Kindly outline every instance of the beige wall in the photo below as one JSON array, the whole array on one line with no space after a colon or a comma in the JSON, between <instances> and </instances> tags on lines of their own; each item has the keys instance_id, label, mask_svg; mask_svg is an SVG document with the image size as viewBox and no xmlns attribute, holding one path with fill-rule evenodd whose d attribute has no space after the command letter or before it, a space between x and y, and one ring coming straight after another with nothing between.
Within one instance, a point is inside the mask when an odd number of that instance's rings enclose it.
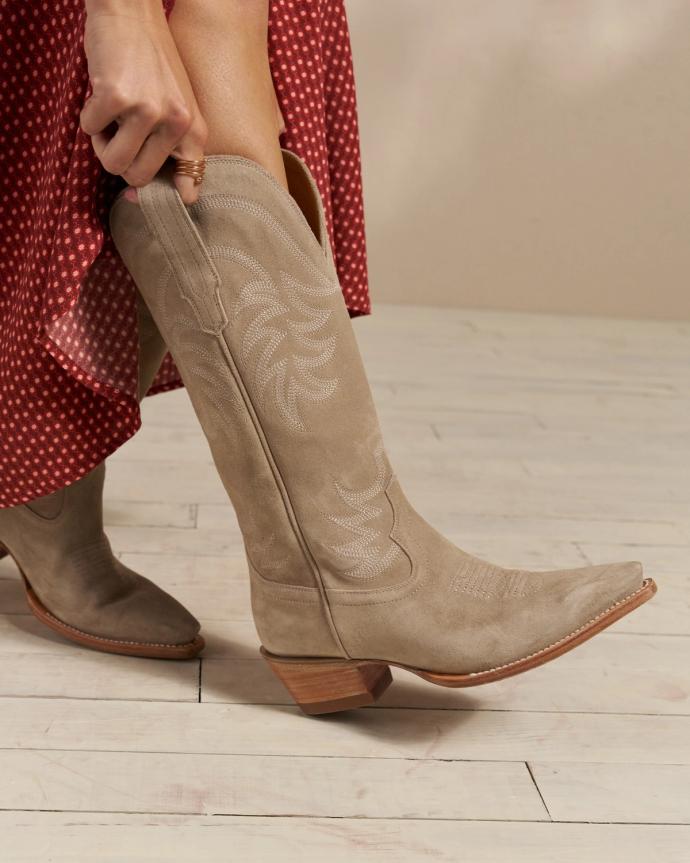
<instances>
[{"instance_id":1,"label":"beige wall","mask_svg":"<svg viewBox=\"0 0 690 863\"><path fill-rule=\"evenodd\" d=\"M690 0L348 0L360 108L373 300L690 319Z\"/></svg>"}]
</instances>

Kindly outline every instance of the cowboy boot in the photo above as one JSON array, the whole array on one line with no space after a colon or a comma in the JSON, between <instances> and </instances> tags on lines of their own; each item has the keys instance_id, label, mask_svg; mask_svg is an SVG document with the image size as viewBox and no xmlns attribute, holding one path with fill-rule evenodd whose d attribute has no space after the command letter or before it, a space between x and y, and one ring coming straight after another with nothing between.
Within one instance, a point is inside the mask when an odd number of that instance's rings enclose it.
<instances>
[{"instance_id":1,"label":"cowboy boot","mask_svg":"<svg viewBox=\"0 0 690 863\"><path fill-rule=\"evenodd\" d=\"M103 529L102 496L106 463L102 463L89 473L69 486L24 505L0 510L0 557L8 551L21 571L30 610L39 620L61 635L81 645L107 652L154 658L184 659L196 656L204 646L197 621L178 601L147 579L125 566L114 556ZM139 303L139 398L144 396L154 378L166 349L162 339L145 307Z\"/></svg>"},{"instance_id":2,"label":"cowboy boot","mask_svg":"<svg viewBox=\"0 0 690 863\"><path fill-rule=\"evenodd\" d=\"M258 165L240 157L210 156L198 203L185 208L166 172L138 193L139 203L119 197L110 215L113 237L179 367L241 526L250 572L253 613L264 656L305 713L323 713L372 703L390 682L390 664L444 686L469 686L500 679L544 663L584 641L650 598L656 588L635 561L537 573L495 566L458 549L421 518L406 499L386 457L372 398L334 269L319 194L305 165L295 155L284 154L291 195Z\"/></svg>"}]
</instances>

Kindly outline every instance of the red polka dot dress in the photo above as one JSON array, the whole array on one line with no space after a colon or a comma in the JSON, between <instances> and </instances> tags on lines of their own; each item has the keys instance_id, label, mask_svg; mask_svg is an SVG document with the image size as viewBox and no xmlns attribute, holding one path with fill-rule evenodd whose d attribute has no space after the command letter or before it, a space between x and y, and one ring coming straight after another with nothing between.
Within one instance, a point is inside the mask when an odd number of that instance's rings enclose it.
<instances>
[{"instance_id":1,"label":"red polka dot dress","mask_svg":"<svg viewBox=\"0 0 690 863\"><path fill-rule=\"evenodd\" d=\"M123 181L102 171L87 137L79 129L79 115L89 85L83 48L84 0L1 0L0 5L0 156L3 174L0 189L0 507L18 505L67 485L87 473L138 430L140 419L136 396L137 350L135 288L107 233L107 213ZM350 46L343 0L272 0L269 27L271 68L286 127L282 144L308 162L323 197L332 244L346 304L352 315L369 313L369 304L356 105ZM182 386L177 370L168 355L150 392L160 392ZM175 0L164 0L168 12Z\"/></svg>"}]
</instances>

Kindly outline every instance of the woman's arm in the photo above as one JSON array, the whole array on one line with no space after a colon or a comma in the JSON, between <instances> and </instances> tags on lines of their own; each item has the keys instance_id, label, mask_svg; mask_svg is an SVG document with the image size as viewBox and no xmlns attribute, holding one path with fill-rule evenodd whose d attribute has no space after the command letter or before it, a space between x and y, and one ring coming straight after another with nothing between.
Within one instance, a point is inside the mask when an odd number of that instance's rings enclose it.
<instances>
[{"instance_id":1,"label":"woman's arm","mask_svg":"<svg viewBox=\"0 0 690 863\"><path fill-rule=\"evenodd\" d=\"M86 0L85 49L93 92L81 113L81 127L91 137L96 154L107 171L121 175L132 186L142 186L150 182L170 154L187 159L203 158L206 130L190 82L170 32L160 0ZM196 199L198 191L190 177L175 175L175 181L184 201L191 204Z\"/></svg>"}]
</instances>

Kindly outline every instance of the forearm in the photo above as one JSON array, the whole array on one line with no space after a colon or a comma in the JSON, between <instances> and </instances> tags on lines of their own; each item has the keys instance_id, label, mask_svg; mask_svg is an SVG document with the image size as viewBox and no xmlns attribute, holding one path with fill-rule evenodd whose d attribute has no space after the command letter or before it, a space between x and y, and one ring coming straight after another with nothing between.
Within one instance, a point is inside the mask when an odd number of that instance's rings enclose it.
<instances>
[{"instance_id":1,"label":"forearm","mask_svg":"<svg viewBox=\"0 0 690 863\"><path fill-rule=\"evenodd\" d=\"M161 0L85 0L86 15L84 46L92 92L81 113L81 128L91 138L94 149L105 170L121 176L133 187L147 185L171 155L181 159L196 160L202 157L206 132L188 76L174 42ZM196 201L197 192L192 179L180 175L175 177L175 183L186 204Z\"/></svg>"}]
</instances>

